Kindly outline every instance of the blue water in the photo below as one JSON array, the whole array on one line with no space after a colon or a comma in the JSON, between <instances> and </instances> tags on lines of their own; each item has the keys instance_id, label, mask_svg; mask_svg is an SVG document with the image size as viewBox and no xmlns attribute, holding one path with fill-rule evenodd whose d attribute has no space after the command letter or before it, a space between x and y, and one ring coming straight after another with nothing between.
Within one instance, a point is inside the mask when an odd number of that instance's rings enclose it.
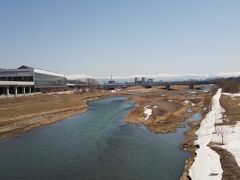
<instances>
[{"instance_id":1,"label":"blue water","mask_svg":"<svg viewBox=\"0 0 240 180\"><path fill-rule=\"evenodd\" d=\"M25 134L18 138L10 138L0 141L0 179L21 179L25 180L44 179L57 179L104 180L158 180L179 179L182 173L183 167L188 154L179 147L184 138L183 132L189 127L180 128L174 133L164 135L152 133L142 126L125 124L124 117L127 112L133 108L133 104L122 97L115 97L90 102L88 111L84 113L48 126L37 128Z\"/></svg>"}]
</instances>

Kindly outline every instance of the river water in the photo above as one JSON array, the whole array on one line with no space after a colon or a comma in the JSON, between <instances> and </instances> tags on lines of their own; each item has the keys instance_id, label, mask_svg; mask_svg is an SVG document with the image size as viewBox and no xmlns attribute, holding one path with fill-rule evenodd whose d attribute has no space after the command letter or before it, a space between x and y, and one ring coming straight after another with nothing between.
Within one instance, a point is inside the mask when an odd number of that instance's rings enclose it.
<instances>
[{"instance_id":1,"label":"river water","mask_svg":"<svg viewBox=\"0 0 240 180\"><path fill-rule=\"evenodd\" d=\"M34 129L18 138L9 138L0 141L0 179L21 179L25 180L44 179L53 179L64 180L69 179L92 180L158 180L179 179L182 173L185 161L189 154L185 152L179 147L184 138L183 132L187 130L188 127L179 128L176 132L164 135L151 133L145 127L138 125L129 125L124 122L124 117L128 111L133 108L133 104L122 97L115 97L89 102L89 111L54 124Z\"/></svg>"}]
</instances>

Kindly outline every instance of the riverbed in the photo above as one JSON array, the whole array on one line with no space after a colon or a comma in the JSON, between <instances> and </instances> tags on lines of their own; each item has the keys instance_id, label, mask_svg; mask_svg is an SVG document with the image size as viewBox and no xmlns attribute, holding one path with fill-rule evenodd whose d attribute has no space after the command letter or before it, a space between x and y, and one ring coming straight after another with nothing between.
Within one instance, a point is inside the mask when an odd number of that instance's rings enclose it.
<instances>
[{"instance_id":1,"label":"riverbed","mask_svg":"<svg viewBox=\"0 0 240 180\"><path fill-rule=\"evenodd\" d=\"M79 115L75 116L54 124L38 128L24 134L20 137L9 138L0 141L0 180L9 179L72 179L95 180L137 180L178 179L181 177L185 161L188 158L189 154L181 149L180 145L184 138L183 133L189 128L186 126L177 129L176 133L162 134L156 134L149 131L144 126L127 124L124 121L125 115L135 106L124 97L110 98L92 101L88 103L89 107L88 111Z\"/></svg>"}]
</instances>

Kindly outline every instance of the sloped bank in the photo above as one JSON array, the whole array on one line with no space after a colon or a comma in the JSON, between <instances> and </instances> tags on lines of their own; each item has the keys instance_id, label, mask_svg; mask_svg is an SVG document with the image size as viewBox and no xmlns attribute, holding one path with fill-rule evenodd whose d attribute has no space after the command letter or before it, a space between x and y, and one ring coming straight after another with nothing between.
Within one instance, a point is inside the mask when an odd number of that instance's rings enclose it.
<instances>
[{"instance_id":1,"label":"sloped bank","mask_svg":"<svg viewBox=\"0 0 240 180\"><path fill-rule=\"evenodd\" d=\"M196 131L197 139L194 143L197 147L199 147L196 151L196 156L189 171L189 177L194 180L197 179L229 179L234 180L240 178L240 173L239 169L240 161L240 127L239 122L232 123L225 114L225 110L220 103L220 99L223 91L219 88L217 92L212 99L212 108L211 110L202 121L199 129Z\"/></svg>"}]
</instances>

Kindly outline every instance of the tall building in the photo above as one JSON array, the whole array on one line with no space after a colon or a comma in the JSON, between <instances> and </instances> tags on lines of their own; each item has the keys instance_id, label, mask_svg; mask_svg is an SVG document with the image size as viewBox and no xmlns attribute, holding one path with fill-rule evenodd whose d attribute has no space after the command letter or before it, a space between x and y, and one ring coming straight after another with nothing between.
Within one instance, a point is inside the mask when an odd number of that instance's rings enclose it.
<instances>
[{"instance_id":1,"label":"tall building","mask_svg":"<svg viewBox=\"0 0 240 180\"><path fill-rule=\"evenodd\" d=\"M146 78L144 77L142 77L142 81L140 82L145 83L146 83Z\"/></svg>"},{"instance_id":2,"label":"tall building","mask_svg":"<svg viewBox=\"0 0 240 180\"><path fill-rule=\"evenodd\" d=\"M138 79L139 78L135 77L134 82L136 84L138 84Z\"/></svg>"}]
</instances>

